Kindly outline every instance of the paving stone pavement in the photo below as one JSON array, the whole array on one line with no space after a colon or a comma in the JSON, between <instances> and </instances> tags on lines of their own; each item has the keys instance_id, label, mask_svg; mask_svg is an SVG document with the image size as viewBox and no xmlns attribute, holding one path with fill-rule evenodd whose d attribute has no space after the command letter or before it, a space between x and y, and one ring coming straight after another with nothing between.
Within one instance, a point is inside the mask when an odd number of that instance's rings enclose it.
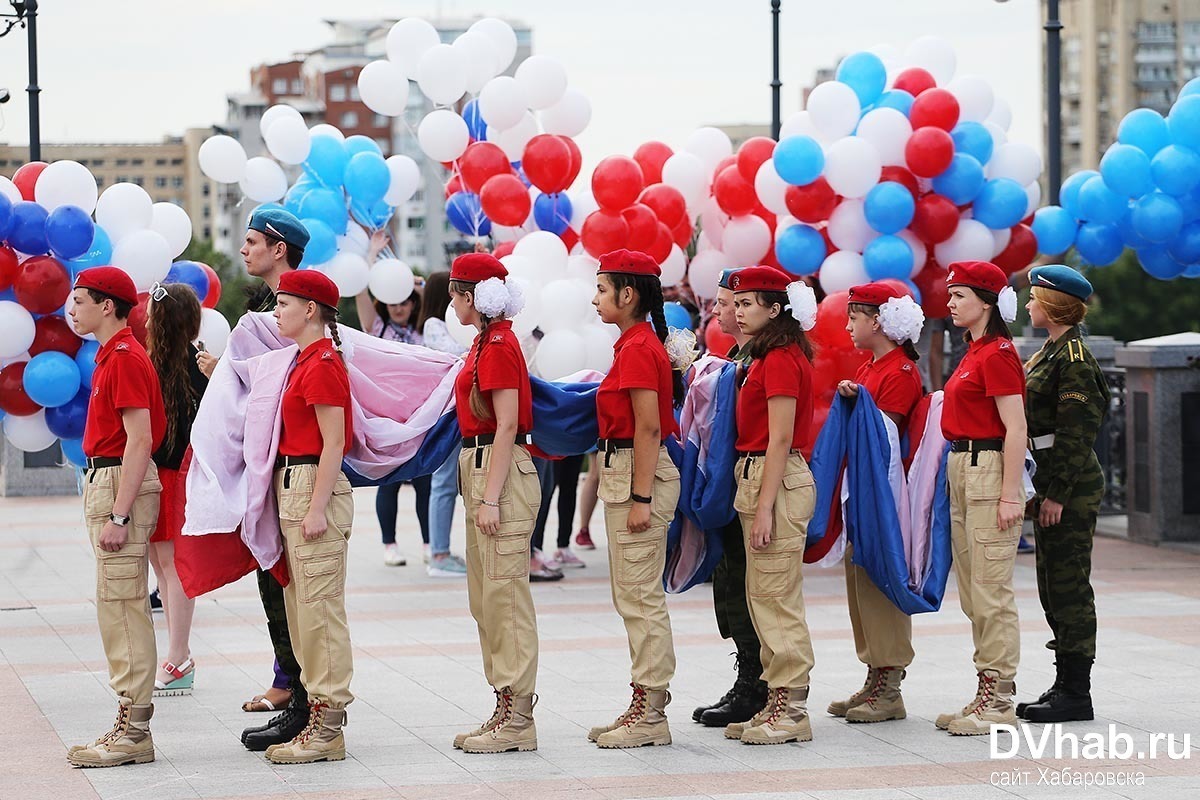
<instances>
[{"instance_id":1,"label":"paving stone pavement","mask_svg":"<svg viewBox=\"0 0 1200 800\"><path fill-rule=\"evenodd\" d=\"M670 710L673 746L602 752L584 738L588 726L612 719L628 702L628 656L622 623L611 607L601 513L595 515L596 551L580 553L588 565L558 583L533 585L541 642L537 714L538 752L472 756L451 748L451 738L490 714L492 698L482 676L475 626L467 608L465 580L425 576L414 515L403 514L398 539L410 558L408 567L384 566L371 490L359 489L350 552L348 606L355 650L354 703L349 709L348 760L334 764L274 766L239 745L240 730L267 718L241 712L240 703L269 684L271 656L256 588L251 577L198 600L191 646L198 668L194 695L158 699L153 727L158 759L152 764L105 770L72 770L63 758L66 746L92 739L110 724L115 707L95 626L93 560L83 531L79 498L0 499L0 735L0 800L174 800L178 798L328 798L336 800L475 798L707 798L861 800L968 798L1127 798L1165 800L1200 798L1200 752L1185 758L1156 757L1105 760L1055 759L1052 749L1035 759L1026 744L1014 759L991 759L987 737L952 738L931 724L936 714L961 706L974 692L969 625L959 610L952 577L942 611L914 619L916 658L903 689L909 718L877 725L851 725L823 714L826 704L861 686L863 671L853 652L841 570L806 569L805 591L816 656L811 693L814 742L772 747L747 747L690 721L691 708L719 697L733 680L730 645L717 634L707 585L669 599L679 663ZM1070 734L1125 732L1142 750L1153 733L1174 734L1177 753L1185 735L1200 743L1200 555L1100 538L1093 572L1100 618L1099 660L1094 674L1096 721L1062 726ZM1032 556L1020 556L1016 573L1023 651L1018 694L1027 700L1050 685L1054 668L1037 596ZM1046 784L1064 770L1091 786ZM463 534L460 508L452 548L462 553ZM404 487L399 507L411 509L414 496ZM165 622L156 614L160 648L165 648Z\"/></svg>"}]
</instances>

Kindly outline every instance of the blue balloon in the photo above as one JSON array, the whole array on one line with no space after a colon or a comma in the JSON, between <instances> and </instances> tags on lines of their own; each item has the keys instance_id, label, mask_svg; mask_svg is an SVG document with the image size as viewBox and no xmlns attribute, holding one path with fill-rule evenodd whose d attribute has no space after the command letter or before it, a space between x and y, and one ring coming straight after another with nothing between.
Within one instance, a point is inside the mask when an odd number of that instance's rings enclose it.
<instances>
[{"instance_id":1,"label":"blue balloon","mask_svg":"<svg viewBox=\"0 0 1200 800\"><path fill-rule=\"evenodd\" d=\"M886 181L876 185L867 194L864 203L864 214L869 225L875 230L883 234L895 234L907 227L912 220L915 212L915 200L907 188L896 182Z\"/></svg>"},{"instance_id":2,"label":"blue balloon","mask_svg":"<svg viewBox=\"0 0 1200 800\"><path fill-rule=\"evenodd\" d=\"M67 440L79 439L83 437L90 395L90 391L86 387L79 390L70 401L57 407L47 408L45 414L45 422L50 431L62 439Z\"/></svg>"},{"instance_id":3,"label":"blue balloon","mask_svg":"<svg viewBox=\"0 0 1200 800\"><path fill-rule=\"evenodd\" d=\"M173 263L163 282L168 283L181 283L189 286L201 301L207 296L210 286L208 275L197 262L182 260Z\"/></svg>"},{"instance_id":4,"label":"blue balloon","mask_svg":"<svg viewBox=\"0 0 1200 800\"><path fill-rule=\"evenodd\" d=\"M1138 148L1148 156L1152 157L1171 143L1171 137L1167 122L1157 111L1147 108L1139 108L1126 114L1119 125L1117 139L1120 143Z\"/></svg>"},{"instance_id":5,"label":"blue balloon","mask_svg":"<svg viewBox=\"0 0 1200 800\"><path fill-rule=\"evenodd\" d=\"M956 153L952 159L951 165L942 173L933 179L933 188L936 193L943 195L956 205L966 205L974 200L983 188L986 180L982 165L974 156L964 153Z\"/></svg>"},{"instance_id":6,"label":"blue balloon","mask_svg":"<svg viewBox=\"0 0 1200 800\"><path fill-rule=\"evenodd\" d=\"M76 439L62 440L60 444L64 457L73 465L77 467L84 467L86 464L86 457L83 451L81 438L74 438Z\"/></svg>"},{"instance_id":7,"label":"blue balloon","mask_svg":"<svg viewBox=\"0 0 1200 800\"><path fill-rule=\"evenodd\" d=\"M1140 199L1134 204L1131 214L1131 220L1133 227L1138 234L1148 241L1155 244L1165 243L1177 235L1183 223L1183 213L1179 203L1172 198L1160 192L1153 192Z\"/></svg>"},{"instance_id":8,"label":"blue balloon","mask_svg":"<svg viewBox=\"0 0 1200 800\"><path fill-rule=\"evenodd\" d=\"M367 152L382 156L383 152L378 143L371 138L360 134L356 134L346 138L344 145L345 150L349 159L353 159L353 157L359 153Z\"/></svg>"},{"instance_id":9,"label":"blue balloon","mask_svg":"<svg viewBox=\"0 0 1200 800\"><path fill-rule=\"evenodd\" d=\"M1166 247L1159 245L1152 245L1137 251L1138 258L1145 272L1155 278L1161 280L1170 280L1180 276L1188 267L1172 258Z\"/></svg>"},{"instance_id":10,"label":"blue balloon","mask_svg":"<svg viewBox=\"0 0 1200 800\"><path fill-rule=\"evenodd\" d=\"M894 108L898 110L906 116L909 116L911 108L916 99L907 91L896 89L885 91L875 104L875 108Z\"/></svg>"},{"instance_id":11,"label":"blue balloon","mask_svg":"<svg viewBox=\"0 0 1200 800\"><path fill-rule=\"evenodd\" d=\"M1183 264L1193 264L1200 263L1200 221L1189 223L1183 226L1177 235L1168 246L1168 251L1175 260Z\"/></svg>"},{"instance_id":12,"label":"blue balloon","mask_svg":"<svg viewBox=\"0 0 1200 800\"><path fill-rule=\"evenodd\" d=\"M0 194L0 241L7 239L12 227L14 221L12 211L14 206L7 196Z\"/></svg>"},{"instance_id":13,"label":"blue balloon","mask_svg":"<svg viewBox=\"0 0 1200 800\"><path fill-rule=\"evenodd\" d=\"M348 213L342 192L329 189L314 189L305 194L301 201L298 216L302 218L308 218L322 220L337 236L345 233L348 220Z\"/></svg>"},{"instance_id":14,"label":"blue balloon","mask_svg":"<svg viewBox=\"0 0 1200 800\"><path fill-rule=\"evenodd\" d=\"M790 273L803 276L816 274L827 255L827 246L823 237L817 230L803 223L798 223L788 227L777 235L775 245L775 255L781 266Z\"/></svg>"},{"instance_id":15,"label":"blue balloon","mask_svg":"<svg viewBox=\"0 0 1200 800\"><path fill-rule=\"evenodd\" d=\"M446 202L446 212L447 218L456 229L465 234L475 236L485 236L491 233L491 222L482 211L479 195L466 191L461 191L451 196Z\"/></svg>"},{"instance_id":16,"label":"blue balloon","mask_svg":"<svg viewBox=\"0 0 1200 800\"><path fill-rule=\"evenodd\" d=\"M96 365L95 358L100 346L96 340L85 340L76 354L74 360L79 372L82 385L90 389L92 385L92 378Z\"/></svg>"},{"instance_id":17,"label":"blue balloon","mask_svg":"<svg viewBox=\"0 0 1200 800\"><path fill-rule=\"evenodd\" d=\"M1179 99L1196 94L1200 94L1200 78L1193 78L1186 83L1179 92Z\"/></svg>"},{"instance_id":18,"label":"blue balloon","mask_svg":"<svg viewBox=\"0 0 1200 800\"><path fill-rule=\"evenodd\" d=\"M1115 193L1125 197L1138 198L1153 190L1154 186L1151 175L1150 160L1146 153L1134 146L1117 143L1110 146L1100 162L1100 171L1106 185Z\"/></svg>"},{"instance_id":19,"label":"blue balloon","mask_svg":"<svg viewBox=\"0 0 1200 800\"><path fill-rule=\"evenodd\" d=\"M370 210L371 228L377 230L385 226L394 214L396 207L389 205L385 200L381 200L373 205Z\"/></svg>"},{"instance_id":20,"label":"blue balloon","mask_svg":"<svg viewBox=\"0 0 1200 800\"><path fill-rule=\"evenodd\" d=\"M322 134L311 137L311 146L309 155L303 164L304 171L323 187L329 189L340 187L344 180L344 174L349 158L344 143L332 136Z\"/></svg>"},{"instance_id":21,"label":"blue balloon","mask_svg":"<svg viewBox=\"0 0 1200 800\"><path fill-rule=\"evenodd\" d=\"M288 210L285 206L277 202L264 202L255 207L250 216L261 211L274 210Z\"/></svg>"},{"instance_id":22,"label":"blue balloon","mask_svg":"<svg viewBox=\"0 0 1200 800\"><path fill-rule=\"evenodd\" d=\"M1082 185L1092 177L1100 175L1096 170L1084 170L1073 174L1064 182L1060 190L1060 205L1071 213L1074 218L1079 220L1084 218L1078 200Z\"/></svg>"},{"instance_id":23,"label":"blue balloon","mask_svg":"<svg viewBox=\"0 0 1200 800\"><path fill-rule=\"evenodd\" d=\"M1021 185L1011 178L999 178L987 181L974 202L974 218L992 230L1004 230L1012 227L1021 221L1026 215L1029 199Z\"/></svg>"},{"instance_id":24,"label":"blue balloon","mask_svg":"<svg viewBox=\"0 0 1200 800\"><path fill-rule=\"evenodd\" d=\"M1096 266L1104 266L1110 264L1120 256L1124 249L1124 244L1118 231L1114 226L1092 222L1082 224L1077 234L1076 247L1080 255L1086 263Z\"/></svg>"},{"instance_id":25,"label":"blue balloon","mask_svg":"<svg viewBox=\"0 0 1200 800\"><path fill-rule=\"evenodd\" d=\"M90 267L107 265L111 264L113 248L109 237L102 227L96 223L93 227L93 239L87 252L80 256L63 262L66 267L70 270L73 278L81 271Z\"/></svg>"},{"instance_id":26,"label":"blue balloon","mask_svg":"<svg viewBox=\"0 0 1200 800\"><path fill-rule=\"evenodd\" d=\"M298 217L306 195L316 187L310 182L298 182L291 187L285 195L283 201L283 205L286 210Z\"/></svg>"},{"instance_id":27,"label":"blue balloon","mask_svg":"<svg viewBox=\"0 0 1200 800\"><path fill-rule=\"evenodd\" d=\"M675 328L686 330L691 330L693 326L691 316L685 308L677 302L672 301L664 304L664 316L668 329Z\"/></svg>"},{"instance_id":28,"label":"blue balloon","mask_svg":"<svg viewBox=\"0 0 1200 800\"><path fill-rule=\"evenodd\" d=\"M1200 154L1189 148L1169 144L1156 153L1151 162L1151 174L1154 183L1163 193L1174 196L1181 196L1190 192L1200 184Z\"/></svg>"},{"instance_id":29,"label":"blue balloon","mask_svg":"<svg viewBox=\"0 0 1200 800\"><path fill-rule=\"evenodd\" d=\"M480 112L478 98L469 101L465 104L462 110L461 115L467 125L470 136L476 141L485 141L487 125Z\"/></svg>"},{"instance_id":30,"label":"blue balloon","mask_svg":"<svg viewBox=\"0 0 1200 800\"><path fill-rule=\"evenodd\" d=\"M956 152L973 156L981 165L987 163L993 155L994 147L994 141L991 134L983 124L973 121L964 121L957 124L951 132Z\"/></svg>"},{"instance_id":31,"label":"blue balloon","mask_svg":"<svg viewBox=\"0 0 1200 800\"><path fill-rule=\"evenodd\" d=\"M61 260L77 258L87 253L92 244L95 227L89 214L82 209L72 205L64 205L57 208L48 215L45 225L46 236L50 251Z\"/></svg>"},{"instance_id":32,"label":"blue balloon","mask_svg":"<svg viewBox=\"0 0 1200 800\"><path fill-rule=\"evenodd\" d=\"M1037 241L1039 252L1048 255L1056 255L1064 252L1070 248L1074 242L1077 234L1078 224L1069 212L1059 206L1048 206L1037 210L1031 227Z\"/></svg>"},{"instance_id":33,"label":"blue balloon","mask_svg":"<svg viewBox=\"0 0 1200 800\"><path fill-rule=\"evenodd\" d=\"M903 280L909 277L913 268L913 252L911 246L903 239L894 235L883 235L870 242L863 253L864 266L868 276L872 281L892 278Z\"/></svg>"},{"instance_id":34,"label":"blue balloon","mask_svg":"<svg viewBox=\"0 0 1200 800\"><path fill-rule=\"evenodd\" d=\"M323 221L313 218L302 218L301 221L308 231L310 236L309 241L305 248L302 266L309 266L322 264L333 258L337 251L337 245L336 236L331 228Z\"/></svg>"},{"instance_id":35,"label":"blue balloon","mask_svg":"<svg viewBox=\"0 0 1200 800\"><path fill-rule=\"evenodd\" d=\"M817 141L808 136L790 136L777 144L773 154L773 163L778 174L788 184L802 186L810 184L820 176L825 162L823 149Z\"/></svg>"},{"instance_id":36,"label":"blue balloon","mask_svg":"<svg viewBox=\"0 0 1200 800\"><path fill-rule=\"evenodd\" d=\"M1130 248L1136 250L1151 246L1150 242L1140 235L1133 226L1131 214L1125 214L1116 224L1117 228L1124 244L1126 248Z\"/></svg>"},{"instance_id":37,"label":"blue balloon","mask_svg":"<svg viewBox=\"0 0 1200 800\"><path fill-rule=\"evenodd\" d=\"M45 209L36 202L23 201L13 205L13 223L8 238L9 245L20 252L32 255L40 255L48 252L49 244L46 235L46 222L48 215Z\"/></svg>"},{"instance_id":38,"label":"blue balloon","mask_svg":"<svg viewBox=\"0 0 1200 800\"><path fill-rule=\"evenodd\" d=\"M354 201L369 207L383 199L387 192L390 182L390 171L382 155L374 152L359 152L351 157L345 169L344 182L346 191Z\"/></svg>"},{"instance_id":39,"label":"blue balloon","mask_svg":"<svg viewBox=\"0 0 1200 800\"><path fill-rule=\"evenodd\" d=\"M535 223L539 229L551 232L560 235L569 227L569 223L572 213L572 206L568 195L564 192L558 193L546 193L540 194L535 198L533 211Z\"/></svg>"},{"instance_id":40,"label":"blue balloon","mask_svg":"<svg viewBox=\"0 0 1200 800\"><path fill-rule=\"evenodd\" d=\"M531 187L532 183L527 176L520 161L513 162L510 162L511 167L518 178L524 184L527 189Z\"/></svg>"},{"instance_id":41,"label":"blue balloon","mask_svg":"<svg viewBox=\"0 0 1200 800\"><path fill-rule=\"evenodd\" d=\"M1088 179L1080 189L1078 195L1080 218L1087 221L1105 224L1113 224L1127 213L1128 205L1127 200L1110 189L1100 175Z\"/></svg>"},{"instance_id":42,"label":"blue balloon","mask_svg":"<svg viewBox=\"0 0 1200 800\"><path fill-rule=\"evenodd\" d=\"M1200 149L1200 95L1192 94L1177 101L1168 114L1167 121L1171 139L1174 144L1186 146L1195 149Z\"/></svg>"},{"instance_id":43,"label":"blue balloon","mask_svg":"<svg viewBox=\"0 0 1200 800\"><path fill-rule=\"evenodd\" d=\"M69 402L80 389L81 381L80 371L72 357L60 352L42 352L32 358L26 365L23 375L23 384L25 391L33 401L47 408L53 408Z\"/></svg>"},{"instance_id":44,"label":"blue balloon","mask_svg":"<svg viewBox=\"0 0 1200 800\"><path fill-rule=\"evenodd\" d=\"M850 55L843 59L836 69L836 80L849 86L854 90L862 106L866 106L876 101L883 93L887 80L887 70L882 60L875 54L866 51L862 51Z\"/></svg>"},{"instance_id":45,"label":"blue balloon","mask_svg":"<svg viewBox=\"0 0 1200 800\"><path fill-rule=\"evenodd\" d=\"M1193 264L1185 269L1180 276L1186 278L1200 278L1200 264Z\"/></svg>"}]
</instances>

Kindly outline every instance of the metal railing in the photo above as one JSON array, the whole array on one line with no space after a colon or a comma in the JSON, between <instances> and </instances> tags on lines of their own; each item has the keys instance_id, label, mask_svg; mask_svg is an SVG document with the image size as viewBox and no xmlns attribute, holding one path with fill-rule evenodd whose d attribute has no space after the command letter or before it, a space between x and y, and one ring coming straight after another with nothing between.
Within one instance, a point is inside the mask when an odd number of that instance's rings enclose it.
<instances>
[{"instance_id":1,"label":"metal railing","mask_svg":"<svg viewBox=\"0 0 1200 800\"><path fill-rule=\"evenodd\" d=\"M1126 411L1125 370L1113 367L1102 369L1111 394L1108 413L1100 428L1094 448L1104 474L1105 490L1100 509L1101 515L1116 515L1126 513Z\"/></svg>"}]
</instances>

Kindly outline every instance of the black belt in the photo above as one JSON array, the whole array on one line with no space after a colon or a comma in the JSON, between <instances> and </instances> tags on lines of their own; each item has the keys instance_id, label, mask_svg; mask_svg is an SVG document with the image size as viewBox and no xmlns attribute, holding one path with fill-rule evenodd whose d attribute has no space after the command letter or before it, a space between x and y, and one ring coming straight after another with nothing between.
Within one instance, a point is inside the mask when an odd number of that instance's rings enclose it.
<instances>
[{"instance_id":1,"label":"black belt","mask_svg":"<svg viewBox=\"0 0 1200 800\"><path fill-rule=\"evenodd\" d=\"M965 452L976 453L986 451L1003 451L1004 439L977 439L975 440L965 439L951 441L951 450L954 452Z\"/></svg>"},{"instance_id":2,"label":"black belt","mask_svg":"<svg viewBox=\"0 0 1200 800\"><path fill-rule=\"evenodd\" d=\"M768 454L766 450L758 450L754 451L737 451L738 457L747 457L751 458L764 457ZM788 455L802 455L800 451L796 449L793 449L789 451Z\"/></svg>"},{"instance_id":3,"label":"black belt","mask_svg":"<svg viewBox=\"0 0 1200 800\"><path fill-rule=\"evenodd\" d=\"M90 471L103 468L118 466L122 464L122 457L88 457L86 460L86 470Z\"/></svg>"},{"instance_id":4,"label":"black belt","mask_svg":"<svg viewBox=\"0 0 1200 800\"><path fill-rule=\"evenodd\" d=\"M278 456L274 465L274 469L277 470L295 466L306 465L314 465L319 464L320 456Z\"/></svg>"},{"instance_id":5,"label":"black belt","mask_svg":"<svg viewBox=\"0 0 1200 800\"><path fill-rule=\"evenodd\" d=\"M486 446L494 444L496 436L495 434L482 434L472 437L464 437L462 440L462 446L467 449ZM527 434L518 434L514 440L514 444L527 446L532 444L532 435Z\"/></svg>"},{"instance_id":6,"label":"black belt","mask_svg":"<svg viewBox=\"0 0 1200 800\"><path fill-rule=\"evenodd\" d=\"M597 441L597 449L601 452L613 452L620 449L632 449L634 446L634 440L630 438L628 439L608 439L602 438Z\"/></svg>"}]
</instances>

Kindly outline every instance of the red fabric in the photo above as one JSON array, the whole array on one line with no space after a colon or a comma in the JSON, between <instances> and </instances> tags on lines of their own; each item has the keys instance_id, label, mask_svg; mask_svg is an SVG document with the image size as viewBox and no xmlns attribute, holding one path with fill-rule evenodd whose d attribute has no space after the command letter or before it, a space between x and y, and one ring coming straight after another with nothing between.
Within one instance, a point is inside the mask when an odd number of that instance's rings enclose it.
<instances>
[{"instance_id":1,"label":"red fabric","mask_svg":"<svg viewBox=\"0 0 1200 800\"><path fill-rule=\"evenodd\" d=\"M515 388L518 392L518 433L529 433L533 426L532 394L528 372L518 339L512 330L512 321L500 320L491 324L477 336L455 381L455 402L458 421L463 437L470 437L496 433L497 426L490 392L495 390ZM470 398L476 374L484 402L493 413L489 419L480 419L473 414L470 407Z\"/></svg>"},{"instance_id":2,"label":"red fabric","mask_svg":"<svg viewBox=\"0 0 1200 800\"><path fill-rule=\"evenodd\" d=\"M599 262L598 273L618 273L661 277L661 268L649 254L625 249L619 249L600 256Z\"/></svg>"},{"instance_id":3,"label":"red fabric","mask_svg":"<svg viewBox=\"0 0 1200 800\"><path fill-rule=\"evenodd\" d=\"M1008 285L1008 279L1004 271L992 263L983 261L965 261L950 264L947 279L947 286L962 285L977 288L997 294Z\"/></svg>"},{"instance_id":4,"label":"red fabric","mask_svg":"<svg viewBox=\"0 0 1200 800\"><path fill-rule=\"evenodd\" d=\"M742 292L759 291L786 292L788 284L792 282L790 276L778 269L767 266L751 266L736 271L728 278L729 288L736 293Z\"/></svg>"},{"instance_id":5,"label":"red fabric","mask_svg":"<svg viewBox=\"0 0 1200 800\"><path fill-rule=\"evenodd\" d=\"M903 296L901 292L890 284L881 282L873 282L866 284L854 286L849 289L849 302L869 305L880 306L891 299Z\"/></svg>"},{"instance_id":6,"label":"red fabric","mask_svg":"<svg viewBox=\"0 0 1200 800\"><path fill-rule=\"evenodd\" d=\"M942 432L946 440L1003 438L1006 431L993 398L1010 395L1025 396L1025 376L1022 363L1011 340L995 336L988 336L972 342L958 367L945 385L942 418Z\"/></svg>"},{"instance_id":7,"label":"red fabric","mask_svg":"<svg viewBox=\"0 0 1200 800\"><path fill-rule=\"evenodd\" d=\"M149 409L152 435L151 453L159 448L165 435L166 423L162 394L157 374L143 347L134 337L130 327L124 327L98 350L83 440L83 452L90 457L120 457L124 454L127 438L121 414L122 409Z\"/></svg>"},{"instance_id":8,"label":"red fabric","mask_svg":"<svg viewBox=\"0 0 1200 800\"><path fill-rule=\"evenodd\" d=\"M138 304L138 293L133 280L124 270L111 266L100 266L83 270L77 276L74 284L76 288L92 289L99 292L134 305Z\"/></svg>"},{"instance_id":9,"label":"red fabric","mask_svg":"<svg viewBox=\"0 0 1200 800\"><path fill-rule=\"evenodd\" d=\"M869 391L877 407L882 411L899 415L905 419L898 432L903 436L910 413L923 394L921 379L915 363L905 354L903 348L898 347L877 360L869 359L860 366L854 380Z\"/></svg>"},{"instance_id":10,"label":"red fabric","mask_svg":"<svg viewBox=\"0 0 1200 800\"><path fill-rule=\"evenodd\" d=\"M340 293L335 283L326 275L315 270L305 269L285 272L280 278L277 292L291 295L316 302L331 308L336 308L340 297Z\"/></svg>"},{"instance_id":11,"label":"red fabric","mask_svg":"<svg viewBox=\"0 0 1200 800\"><path fill-rule=\"evenodd\" d=\"M769 441L768 401L771 397L784 396L797 398L791 449L803 449L813 418L813 368L797 344L792 343L785 346L772 349L764 357L753 362L738 396L737 405L737 436L736 449L741 452L762 451L767 449Z\"/></svg>"},{"instance_id":12,"label":"red fabric","mask_svg":"<svg viewBox=\"0 0 1200 800\"><path fill-rule=\"evenodd\" d=\"M312 343L302 351L285 388L282 403L282 425L279 454L286 456L315 456L321 453L323 442L314 407L319 404L343 408L345 435L344 454L348 452L352 443L353 425L350 407L350 389L346 368L330 339L326 338Z\"/></svg>"},{"instance_id":13,"label":"red fabric","mask_svg":"<svg viewBox=\"0 0 1200 800\"><path fill-rule=\"evenodd\" d=\"M450 280L477 283L492 278L499 278L503 280L508 274L506 269L497 257L487 253L469 253L457 257L452 264Z\"/></svg>"},{"instance_id":14,"label":"red fabric","mask_svg":"<svg viewBox=\"0 0 1200 800\"><path fill-rule=\"evenodd\" d=\"M636 427L630 391L634 389L649 389L657 392L660 420L660 433L664 440L678 432L673 410L673 395L671 367L665 349L650 324L644 321L633 326L623 333L614 345L614 360L611 369L599 385L596 396L599 437L609 439L630 439L634 437Z\"/></svg>"}]
</instances>

